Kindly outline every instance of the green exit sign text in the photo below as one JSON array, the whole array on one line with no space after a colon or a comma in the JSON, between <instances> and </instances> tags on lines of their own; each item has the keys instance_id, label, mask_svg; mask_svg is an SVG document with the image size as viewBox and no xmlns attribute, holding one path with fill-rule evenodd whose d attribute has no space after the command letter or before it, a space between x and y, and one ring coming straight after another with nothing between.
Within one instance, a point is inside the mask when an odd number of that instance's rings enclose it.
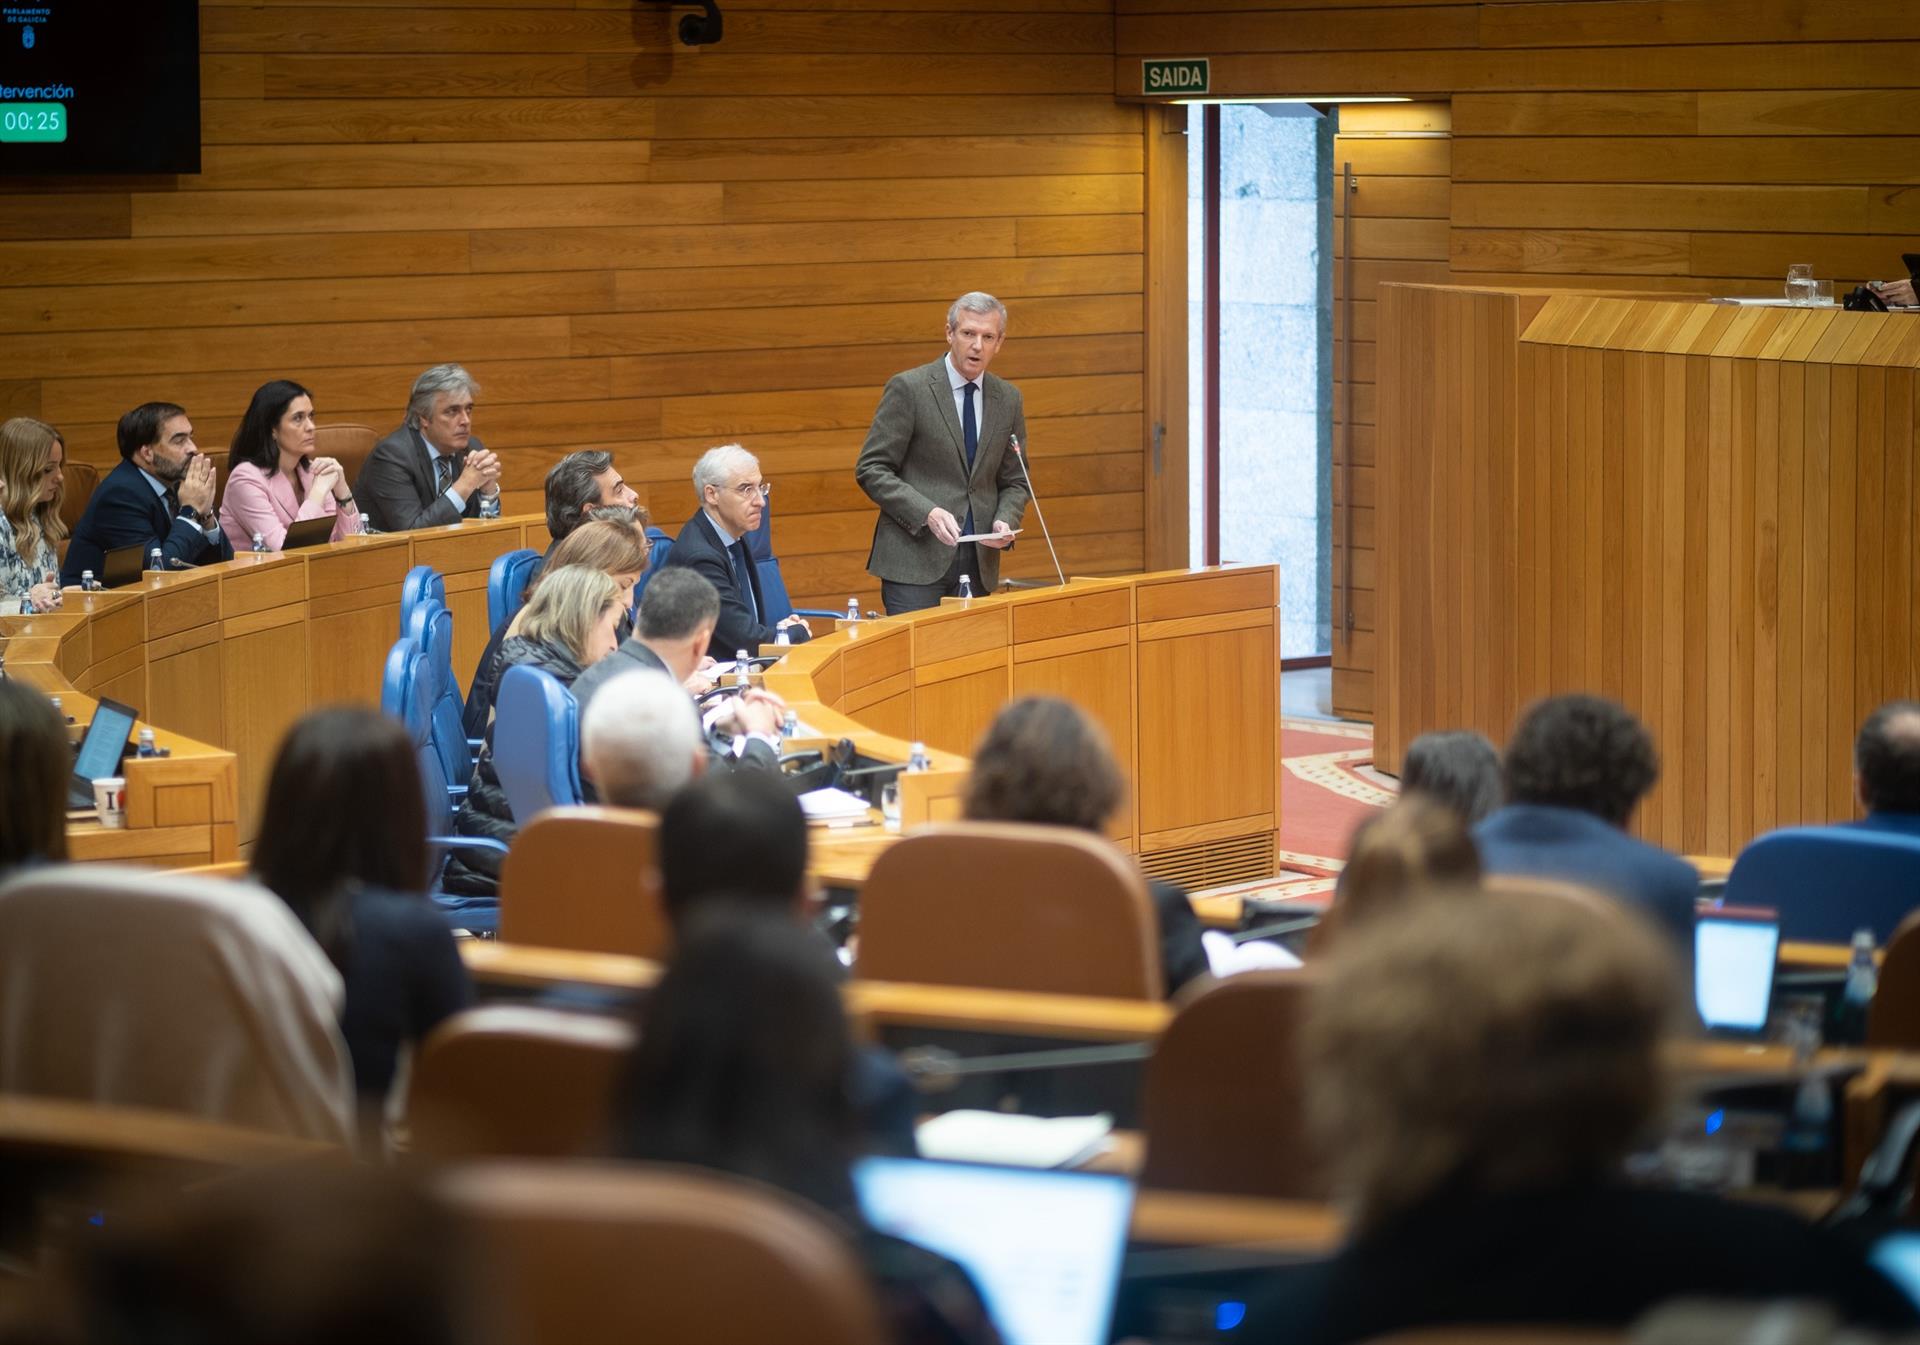
<instances>
[{"instance_id":1,"label":"green exit sign text","mask_svg":"<svg viewBox=\"0 0 1920 1345\"><path fill-rule=\"evenodd\" d=\"M1190 59L1151 59L1143 61L1142 94L1163 96L1174 95L1189 97L1207 95L1209 87L1209 61L1205 58Z\"/></svg>"}]
</instances>

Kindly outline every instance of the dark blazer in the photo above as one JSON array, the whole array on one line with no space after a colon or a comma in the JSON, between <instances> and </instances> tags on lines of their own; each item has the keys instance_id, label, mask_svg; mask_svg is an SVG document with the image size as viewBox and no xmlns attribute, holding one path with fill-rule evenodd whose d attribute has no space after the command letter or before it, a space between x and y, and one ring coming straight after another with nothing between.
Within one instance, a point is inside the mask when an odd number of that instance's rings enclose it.
<instances>
[{"instance_id":1,"label":"dark blazer","mask_svg":"<svg viewBox=\"0 0 1920 1345\"><path fill-rule=\"evenodd\" d=\"M1591 1327L1625 1326L1652 1307L1675 1296L1747 1300L1810 1298L1828 1301L1847 1322L1891 1329L1913 1326L1914 1307L1853 1248L1782 1208L1686 1192L1605 1186L1513 1195L1441 1197L1364 1235L1329 1262L1283 1273L1270 1297L1254 1299L1240 1334L1248 1341L1335 1345L1450 1324L1528 1323Z\"/></svg>"},{"instance_id":2,"label":"dark blazer","mask_svg":"<svg viewBox=\"0 0 1920 1345\"><path fill-rule=\"evenodd\" d=\"M754 617L755 610L765 614L757 569L749 560L747 569L754 600L751 608L741 594L724 537L703 510L694 513L674 541L664 564L693 569L708 579L720 593L721 609L709 650L716 659L731 660L741 648L757 655L762 644L771 644L775 638L775 627ZM802 625L789 627L789 639L794 643L804 643L809 634Z\"/></svg>"},{"instance_id":3,"label":"dark blazer","mask_svg":"<svg viewBox=\"0 0 1920 1345\"><path fill-rule=\"evenodd\" d=\"M1030 496L1020 464L1009 450L1010 436L1017 435L1024 449L1027 439L1022 397L1016 385L987 372L981 379L977 449L971 472L966 465L963 434L945 356L933 363L895 375L887 384L856 464L856 482L879 507L867 569L880 579L903 583L934 583L946 575L954 550L940 542L926 525L927 514L936 506L946 508L963 529L970 509L978 532L990 531L997 519L1018 530ZM998 584L999 550L978 547L980 594L992 593Z\"/></svg>"},{"instance_id":4,"label":"dark blazer","mask_svg":"<svg viewBox=\"0 0 1920 1345\"><path fill-rule=\"evenodd\" d=\"M583 726L590 702L599 689L618 676L635 671L654 671L670 677L672 672L636 635L623 640L614 652L582 671L571 687ZM723 750L710 736L708 741L711 752L710 766L715 769L746 769L779 772L778 751L758 740L749 740L739 757ZM582 791L587 802L597 802L597 792L582 770Z\"/></svg>"},{"instance_id":5,"label":"dark blazer","mask_svg":"<svg viewBox=\"0 0 1920 1345\"><path fill-rule=\"evenodd\" d=\"M1838 824L1856 829L1900 835L1920 837L1920 814L1884 811L1869 813L1866 817Z\"/></svg>"},{"instance_id":6,"label":"dark blazer","mask_svg":"<svg viewBox=\"0 0 1920 1345\"><path fill-rule=\"evenodd\" d=\"M431 451L411 424L404 424L374 445L352 488L364 517L381 532L398 532L452 524L463 518L479 517L479 491L469 496L464 511L457 512L442 490L436 490ZM454 456L456 478L465 461L466 452ZM468 453L485 447L478 437L470 439Z\"/></svg>"},{"instance_id":7,"label":"dark blazer","mask_svg":"<svg viewBox=\"0 0 1920 1345\"><path fill-rule=\"evenodd\" d=\"M363 1107L378 1109L392 1086L402 1045L418 1045L442 1020L470 1006L475 994L443 912L422 896L361 889L350 898L349 917L352 932L343 973L345 995L339 1023L350 1054L358 1098Z\"/></svg>"},{"instance_id":8,"label":"dark blazer","mask_svg":"<svg viewBox=\"0 0 1920 1345\"><path fill-rule=\"evenodd\" d=\"M1699 875L1691 865L1664 850L1633 837L1593 815L1573 809L1527 804L1511 804L1486 817L1473 831L1486 873L1546 877L1594 888L1642 910L1670 936L1690 979L1694 952L1694 907L1698 896Z\"/></svg>"},{"instance_id":9,"label":"dark blazer","mask_svg":"<svg viewBox=\"0 0 1920 1345\"><path fill-rule=\"evenodd\" d=\"M154 491L142 471L130 461L124 460L99 482L72 534L60 577L63 584L77 584L83 570L92 570L97 578L103 573L105 552L140 542L146 551L158 545L167 559L200 565L233 559L232 543L223 533L219 544L209 543L202 528L185 519L170 516L165 499ZM206 521L217 525L217 514Z\"/></svg>"}]
</instances>

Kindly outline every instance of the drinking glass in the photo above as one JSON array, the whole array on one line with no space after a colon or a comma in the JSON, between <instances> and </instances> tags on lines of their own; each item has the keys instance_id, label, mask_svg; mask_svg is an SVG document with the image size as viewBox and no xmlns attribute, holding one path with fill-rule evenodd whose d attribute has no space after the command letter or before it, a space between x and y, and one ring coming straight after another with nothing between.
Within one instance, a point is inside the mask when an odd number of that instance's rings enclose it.
<instances>
[{"instance_id":1,"label":"drinking glass","mask_svg":"<svg viewBox=\"0 0 1920 1345\"><path fill-rule=\"evenodd\" d=\"M1785 296L1788 302L1797 305L1811 304L1814 296L1814 284L1813 269L1810 264L1793 264L1788 269L1785 287Z\"/></svg>"}]
</instances>

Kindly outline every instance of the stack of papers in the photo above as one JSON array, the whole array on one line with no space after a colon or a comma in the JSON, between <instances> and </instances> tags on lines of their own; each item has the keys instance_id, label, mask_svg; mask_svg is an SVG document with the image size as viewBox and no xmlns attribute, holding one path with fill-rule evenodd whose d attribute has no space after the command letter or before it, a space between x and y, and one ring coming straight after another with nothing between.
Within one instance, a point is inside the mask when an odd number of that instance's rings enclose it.
<instances>
[{"instance_id":1,"label":"stack of papers","mask_svg":"<svg viewBox=\"0 0 1920 1345\"><path fill-rule=\"evenodd\" d=\"M801 794L799 800L808 821L833 826L851 825L868 821L870 817L870 807L864 798L834 787L826 787Z\"/></svg>"},{"instance_id":2,"label":"stack of papers","mask_svg":"<svg viewBox=\"0 0 1920 1345\"><path fill-rule=\"evenodd\" d=\"M922 1122L916 1129L916 1143L922 1158L1037 1168L1061 1168L1075 1166L1102 1152L1113 1129L1113 1115L1104 1113L1091 1116L1050 1118L965 1109L948 1112Z\"/></svg>"}]
</instances>

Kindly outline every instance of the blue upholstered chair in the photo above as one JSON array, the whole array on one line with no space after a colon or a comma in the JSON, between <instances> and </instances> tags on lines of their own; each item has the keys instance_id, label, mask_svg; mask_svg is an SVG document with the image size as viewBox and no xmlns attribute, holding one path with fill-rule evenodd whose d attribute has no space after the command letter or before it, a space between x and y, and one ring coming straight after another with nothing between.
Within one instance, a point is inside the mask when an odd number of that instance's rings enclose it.
<instances>
[{"instance_id":1,"label":"blue upholstered chair","mask_svg":"<svg viewBox=\"0 0 1920 1345\"><path fill-rule=\"evenodd\" d=\"M420 675L427 679L430 706L429 739L440 757L450 794L457 800L466 794L478 745L465 737L463 725L464 706L451 664L453 618L446 606L429 597L416 605L410 617L408 635L421 651Z\"/></svg>"},{"instance_id":2,"label":"blue upholstered chair","mask_svg":"<svg viewBox=\"0 0 1920 1345\"><path fill-rule=\"evenodd\" d=\"M496 697L491 759L516 824L523 826L545 808L582 803L579 775L579 714L571 693L549 674L525 664L506 670Z\"/></svg>"},{"instance_id":3,"label":"blue upholstered chair","mask_svg":"<svg viewBox=\"0 0 1920 1345\"><path fill-rule=\"evenodd\" d=\"M646 532L651 548L648 565L636 582L633 592L633 600L636 613L646 586L653 576L661 571L675 539L659 528L648 525Z\"/></svg>"},{"instance_id":4,"label":"blue upholstered chair","mask_svg":"<svg viewBox=\"0 0 1920 1345\"><path fill-rule=\"evenodd\" d=\"M404 633L391 648L383 667L380 708L384 715L406 724L413 677L419 662L419 651L416 643Z\"/></svg>"},{"instance_id":5,"label":"blue upholstered chair","mask_svg":"<svg viewBox=\"0 0 1920 1345\"><path fill-rule=\"evenodd\" d=\"M1758 837L1740 854L1728 878L1724 898L1727 904L1778 909L1783 940L1847 943L1858 928L1872 929L1877 944L1885 945L1905 917L1920 907L1920 836L1849 827L1787 828Z\"/></svg>"},{"instance_id":6,"label":"blue upholstered chair","mask_svg":"<svg viewBox=\"0 0 1920 1345\"><path fill-rule=\"evenodd\" d=\"M398 634L406 635L413 608L424 598L433 598L445 605L446 593L444 578L430 566L413 566L403 578L399 616Z\"/></svg>"},{"instance_id":7,"label":"blue upholstered chair","mask_svg":"<svg viewBox=\"0 0 1920 1345\"><path fill-rule=\"evenodd\" d=\"M804 618L836 619L845 616L843 611L820 609L795 609L786 586L778 558L773 553L771 545L772 499L770 495L764 506L760 525L745 536L749 556L754 560L759 580L764 622L775 624L796 613Z\"/></svg>"},{"instance_id":8,"label":"blue upholstered chair","mask_svg":"<svg viewBox=\"0 0 1920 1345\"><path fill-rule=\"evenodd\" d=\"M541 553L532 549L522 548L507 552L496 558L490 567L487 588L489 636L497 636L512 619L521 606L529 577L542 559Z\"/></svg>"},{"instance_id":9,"label":"blue upholstered chair","mask_svg":"<svg viewBox=\"0 0 1920 1345\"><path fill-rule=\"evenodd\" d=\"M433 741L433 677L425 665L426 657L410 638L395 645L403 664L411 664L400 672L409 688L403 720L414 745L420 773L427 825L427 841L433 857L429 882L430 896L454 928L490 935L498 930L498 905L494 899L445 893L438 888L448 855L461 850L491 850L504 855L508 847L498 839L458 836L455 822L456 800L442 764L441 755Z\"/></svg>"}]
</instances>

